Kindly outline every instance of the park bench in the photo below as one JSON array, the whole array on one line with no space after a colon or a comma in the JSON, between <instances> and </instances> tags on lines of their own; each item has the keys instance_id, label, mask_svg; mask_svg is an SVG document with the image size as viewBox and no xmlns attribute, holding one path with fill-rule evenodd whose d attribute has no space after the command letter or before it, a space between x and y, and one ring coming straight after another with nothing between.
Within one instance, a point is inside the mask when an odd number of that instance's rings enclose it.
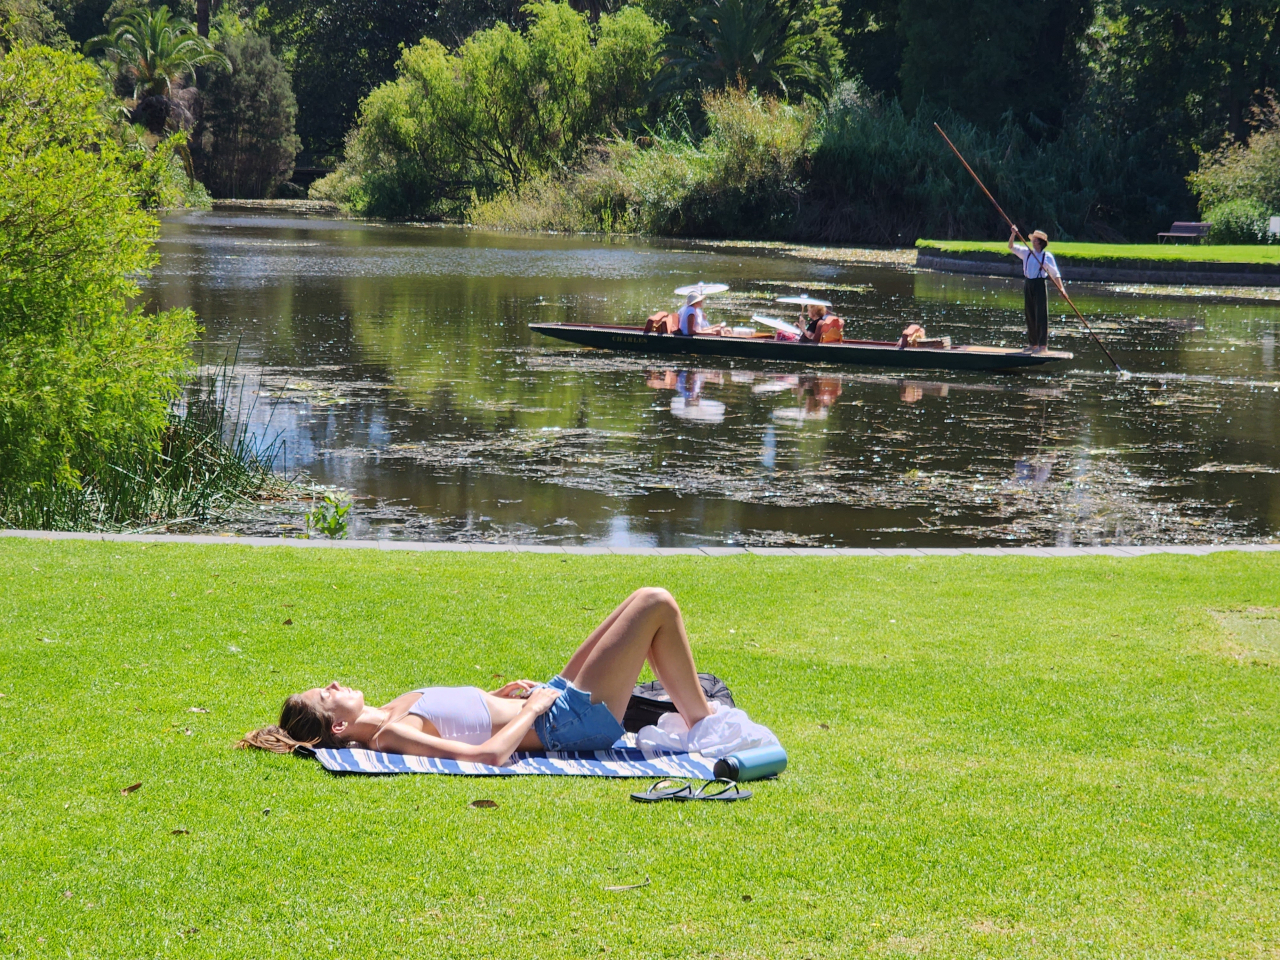
<instances>
[{"instance_id":1,"label":"park bench","mask_svg":"<svg viewBox=\"0 0 1280 960\"><path fill-rule=\"evenodd\" d=\"M1211 224L1206 222L1174 222L1169 232L1162 232L1158 234L1158 242L1163 243L1167 238L1180 239L1203 239L1208 237L1210 230Z\"/></svg>"}]
</instances>

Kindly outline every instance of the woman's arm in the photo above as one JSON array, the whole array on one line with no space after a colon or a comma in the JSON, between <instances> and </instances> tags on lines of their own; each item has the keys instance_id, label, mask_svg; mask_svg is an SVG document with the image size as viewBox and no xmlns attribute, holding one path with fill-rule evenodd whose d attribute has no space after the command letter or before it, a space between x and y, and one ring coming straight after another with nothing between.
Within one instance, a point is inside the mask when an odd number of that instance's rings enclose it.
<instances>
[{"instance_id":1,"label":"woman's arm","mask_svg":"<svg viewBox=\"0 0 1280 960\"><path fill-rule=\"evenodd\" d=\"M546 712L561 692L550 688L541 688L532 692L514 719L482 744L474 745L433 736L400 723L391 724L372 739L369 747L387 752L498 765L503 764L518 747L538 716Z\"/></svg>"}]
</instances>

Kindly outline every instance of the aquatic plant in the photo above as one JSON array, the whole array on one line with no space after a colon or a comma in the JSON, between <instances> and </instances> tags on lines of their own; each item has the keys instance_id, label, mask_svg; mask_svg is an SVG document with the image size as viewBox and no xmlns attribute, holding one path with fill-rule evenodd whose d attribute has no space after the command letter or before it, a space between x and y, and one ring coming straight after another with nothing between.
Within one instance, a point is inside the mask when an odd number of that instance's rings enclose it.
<instances>
[{"instance_id":1,"label":"aquatic plant","mask_svg":"<svg viewBox=\"0 0 1280 960\"><path fill-rule=\"evenodd\" d=\"M331 539L340 539L346 536L348 527L346 516L352 505L352 501L340 494L332 492L326 492L323 498L306 517L306 530L309 538L313 530Z\"/></svg>"},{"instance_id":2,"label":"aquatic plant","mask_svg":"<svg viewBox=\"0 0 1280 960\"><path fill-rule=\"evenodd\" d=\"M120 455L107 458L75 482L0 486L0 524L14 528L60 530L111 530L211 523L264 498L279 499L290 496L290 483L274 471L284 454L283 440L250 433L241 390L237 390L232 364L226 363L187 382L184 396L170 411L157 445L121 451Z\"/></svg>"}]
</instances>

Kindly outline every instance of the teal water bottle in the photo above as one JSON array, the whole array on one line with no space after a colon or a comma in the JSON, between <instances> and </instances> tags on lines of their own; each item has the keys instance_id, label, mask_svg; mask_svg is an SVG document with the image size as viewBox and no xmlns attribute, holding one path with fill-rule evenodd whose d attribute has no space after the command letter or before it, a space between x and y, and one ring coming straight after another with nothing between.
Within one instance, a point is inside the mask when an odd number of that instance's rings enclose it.
<instances>
[{"instance_id":1,"label":"teal water bottle","mask_svg":"<svg viewBox=\"0 0 1280 960\"><path fill-rule=\"evenodd\" d=\"M745 750L717 760L712 773L718 778L743 782L775 776L784 771L787 765L787 753L780 745L771 745Z\"/></svg>"}]
</instances>

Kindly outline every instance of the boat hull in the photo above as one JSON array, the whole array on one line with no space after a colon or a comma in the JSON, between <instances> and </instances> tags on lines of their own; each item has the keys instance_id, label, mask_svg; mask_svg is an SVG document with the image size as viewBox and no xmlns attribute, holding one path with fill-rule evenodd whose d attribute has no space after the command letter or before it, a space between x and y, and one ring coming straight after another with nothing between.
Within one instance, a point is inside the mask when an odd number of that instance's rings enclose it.
<instances>
[{"instance_id":1,"label":"boat hull","mask_svg":"<svg viewBox=\"0 0 1280 960\"><path fill-rule=\"evenodd\" d=\"M948 348L900 348L893 342L847 340L840 343L816 344L780 341L767 337L679 336L644 332L640 327L550 323L529 324L530 329L549 337L585 346L635 353L724 357L761 360L864 365L899 368L987 371L1003 371L1033 368L1072 359L1074 354L1056 351L1035 355L1007 348L977 346L960 346Z\"/></svg>"}]
</instances>

